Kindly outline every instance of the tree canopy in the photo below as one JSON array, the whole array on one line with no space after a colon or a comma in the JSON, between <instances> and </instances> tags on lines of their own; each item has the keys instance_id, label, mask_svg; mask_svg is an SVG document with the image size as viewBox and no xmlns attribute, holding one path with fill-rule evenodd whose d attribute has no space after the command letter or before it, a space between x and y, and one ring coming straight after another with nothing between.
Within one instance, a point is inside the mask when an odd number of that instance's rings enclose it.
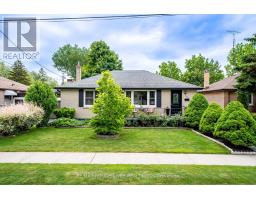
<instances>
[{"instance_id":1,"label":"tree canopy","mask_svg":"<svg viewBox=\"0 0 256 200\"><path fill-rule=\"evenodd\" d=\"M180 69L178 68L176 63L172 61L168 61L166 62L162 62L159 66L160 71L159 72L160 75L171 78L178 80L181 80L182 78L182 73Z\"/></svg>"},{"instance_id":2,"label":"tree canopy","mask_svg":"<svg viewBox=\"0 0 256 200\"><path fill-rule=\"evenodd\" d=\"M42 69L44 68L40 68L39 72L32 71L30 74L32 81L33 84L36 81L40 81L49 85L52 87L54 87L58 85L57 81L51 77L47 75L47 73Z\"/></svg>"},{"instance_id":3,"label":"tree canopy","mask_svg":"<svg viewBox=\"0 0 256 200\"><path fill-rule=\"evenodd\" d=\"M81 48L77 45L71 46L73 45L68 44L61 47L53 54L52 59L54 63L54 67L60 71L63 72L72 77L75 78L76 74L76 66L78 63L79 61L81 66L87 63L86 59L86 55L87 51L85 47Z\"/></svg>"},{"instance_id":4,"label":"tree canopy","mask_svg":"<svg viewBox=\"0 0 256 200\"><path fill-rule=\"evenodd\" d=\"M9 77L10 72L10 68L3 63L5 62L0 62L0 76L7 78Z\"/></svg>"},{"instance_id":5,"label":"tree canopy","mask_svg":"<svg viewBox=\"0 0 256 200\"><path fill-rule=\"evenodd\" d=\"M235 74L238 70L238 68L242 66L243 64L243 57L250 54L255 53L256 53L256 49L254 45L253 44L249 42L250 43L240 43L238 44L233 48L230 50L227 60L228 58L228 63L225 67L226 72L227 76L231 76Z\"/></svg>"},{"instance_id":6,"label":"tree canopy","mask_svg":"<svg viewBox=\"0 0 256 200\"><path fill-rule=\"evenodd\" d=\"M15 81L26 85L30 85L31 82L29 74L25 67L20 60L16 60L11 68L11 70L9 74L8 78Z\"/></svg>"},{"instance_id":7,"label":"tree canopy","mask_svg":"<svg viewBox=\"0 0 256 200\"><path fill-rule=\"evenodd\" d=\"M84 66L82 74L85 77L89 77L94 75L99 74L103 71L110 70L108 71L117 70L122 70L122 62L119 58L117 54L112 50L110 48L107 44L107 43L101 40L100 41L96 41L91 44L88 50L87 55L87 64Z\"/></svg>"},{"instance_id":8,"label":"tree canopy","mask_svg":"<svg viewBox=\"0 0 256 200\"><path fill-rule=\"evenodd\" d=\"M204 78L204 71L207 70L209 71L210 75L210 83L214 83L215 82L223 79L224 77L223 71L221 70L221 66L218 61L213 61L215 60L206 58L200 54L198 55L193 55L192 58L186 60L185 62L185 66L186 70L184 74L183 75L183 81L200 86L203 86Z\"/></svg>"},{"instance_id":9,"label":"tree canopy","mask_svg":"<svg viewBox=\"0 0 256 200\"><path fill-rule=\"evenodd\" d=\"M246 94L255 93L256 91L256 51L254 51L252 52L247 54L242 57L242 60L241 65L238 66L234 69L240 72L240 76L237 79L237 83L236 88L238 89L238 93L242 94L243 93L248 93ZM246 41L248 42L256 48L256 34L254 34L251 38L247 38Z\"/></svg>"}]
</instances>

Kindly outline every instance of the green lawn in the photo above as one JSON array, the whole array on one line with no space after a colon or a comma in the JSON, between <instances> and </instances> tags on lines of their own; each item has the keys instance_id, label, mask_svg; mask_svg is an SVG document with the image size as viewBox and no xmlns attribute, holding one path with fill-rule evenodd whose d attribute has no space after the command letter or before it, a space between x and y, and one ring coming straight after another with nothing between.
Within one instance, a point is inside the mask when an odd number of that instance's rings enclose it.
<instances>
[{"instance_id":1,"label":"green lawn","mask_svg":"<svg viewBox=\"0 0 256 200\"><path fill-rule=\"evenodd\" d=\"M100 165L58 164L0 164L0 184L256 184L256 167L217 166L182 165Z\"/></svg>"},{"instance_id":2,"label":"green lawn","mask_svg":"<svg viewBox=\"0 0 256 200\"><path fill-rule=\"evenodd\" d=\"M14 137L4 137L0 138L0 151L12 151L49 152L125 152L164 152L187 153L230 153L227 149L205 138L200 136L189 130L177 129L124 129L121 133L119 139L98 139L92 129L88 128L59 129L57 128L41 128L39 129L34 129L23 134L20 134Z\"/></svg>"}]
</instances>

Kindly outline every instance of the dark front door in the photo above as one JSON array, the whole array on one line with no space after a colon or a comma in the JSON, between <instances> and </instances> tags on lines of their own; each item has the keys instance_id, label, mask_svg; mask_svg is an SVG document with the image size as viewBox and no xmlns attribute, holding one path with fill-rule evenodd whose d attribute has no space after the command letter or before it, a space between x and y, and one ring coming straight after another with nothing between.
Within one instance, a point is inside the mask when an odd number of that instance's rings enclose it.
<instances>
[{"instance_id":1,"label":"dark front door","mask_svg":"<svg viewBox=\"0 0 256 200\"><path fill-rule=\"evenodd\" d=\"M172 90L171 93L171 115L177 114L182 112L182 90Z\"/></svg>"}]
</instances>

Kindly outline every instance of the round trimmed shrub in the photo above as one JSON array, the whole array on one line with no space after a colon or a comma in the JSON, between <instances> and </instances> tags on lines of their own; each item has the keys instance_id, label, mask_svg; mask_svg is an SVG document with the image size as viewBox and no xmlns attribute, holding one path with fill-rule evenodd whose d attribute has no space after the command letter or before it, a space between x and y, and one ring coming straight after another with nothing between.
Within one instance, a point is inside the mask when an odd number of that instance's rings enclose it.
<instances>
[{"instance_id":1,"label":"round trimmed shrub","mask_svg":"<svg viewBox=\"0 0 256 200\"><path fill-rule=\"evenodd\" d=\"M208 107L208 103L204 95L198 93L194 95L191 101L188 105L188 106L185 110L185 125L189 127L198 129L199 128L199 124L202 116L204 112L207 108Z\"/></svg>"},{"instance_id":2,"label":"round trimmed shrub","mask_svg":"<svg viewBox=\"0 0 256 200\"><path fill-rule=\"evenodd\" d=\"M223 110L219 104L215 103L211 103L204 112L200 121L199 130L204 133L212 133L214 132L214 128L216 123L221 115L221 114L223 111Z\"/></svg>"},{"instance_id":3,"label":"round trimmed shrub","mask_svg":"<svg viewBox=\"0 0 256 200\"><path fill-rule=\"evenodd\" d=\"M256 122L253 118L249 111L245 109L243 105L240 102L236 101L232 101L234 102L230 102L224 110L221 116L217 122L215 127L214 136L220 137L225 139L229 141L233 144L239 146L245 146L247 147L256 145Z\"/></svg>"}]
</instances>

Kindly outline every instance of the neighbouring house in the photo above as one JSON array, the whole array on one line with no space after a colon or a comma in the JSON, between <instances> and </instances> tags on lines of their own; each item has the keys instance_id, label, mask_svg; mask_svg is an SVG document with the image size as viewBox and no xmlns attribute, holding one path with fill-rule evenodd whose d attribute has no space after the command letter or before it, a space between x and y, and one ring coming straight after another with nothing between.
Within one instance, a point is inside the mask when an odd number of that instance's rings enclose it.
<instances>
[{"instance_id":1,"label":"neighbouring house","mask_svg":"<svg viewBox=\"0 0 256 200\"><path fill-rule=\"evenodd\" d=\"M0 106L3 106L13 104L23 103L25 94L27 90L28 87L25 85L14 81L0 76Z\"/></svg>"},{"instance_id":2,"label":"neighbouring house","mask_svg":"<svg viewBox=\"0 0 256 200\"><path fill-rule=\"evenodd\" d=\"M204 76L204 89L199 91L200 92L204 94L209 103L213 102L217 103L223 107L225 107L230 101L237 100L237 90L235 87L236 83L236 79L239 75L240 74L236 74L219 81L209 85L209 81L210 75L208 71L205 71ZM256 94L251 94L249 100L249 109L252 113L256 111Z\"/></svg>"},{"instance_id":3,"label":"neighbouring house","mask_svg":"<svg viewBox=\"0 0 256 200\"><path fill-rule=\"evenodd\" d=\"M201 88L195 85L179 81L146 71L142 70L111 71L114 80L120 85L125 92L127 96L131 98L131 102L135 105L135 111L141 109L149 113L154 113L162 115L168 115L182 113L194 94ZM61 107L70 107L76 109L76 118L91 118L93 115L91 109L96 97L97 80L102 76L98 75L80 80L81 74L81 69L78 65L77 70L77 80L73 82L68 82L56 88L61 90Z\"/></svg>"}]
</instances>

